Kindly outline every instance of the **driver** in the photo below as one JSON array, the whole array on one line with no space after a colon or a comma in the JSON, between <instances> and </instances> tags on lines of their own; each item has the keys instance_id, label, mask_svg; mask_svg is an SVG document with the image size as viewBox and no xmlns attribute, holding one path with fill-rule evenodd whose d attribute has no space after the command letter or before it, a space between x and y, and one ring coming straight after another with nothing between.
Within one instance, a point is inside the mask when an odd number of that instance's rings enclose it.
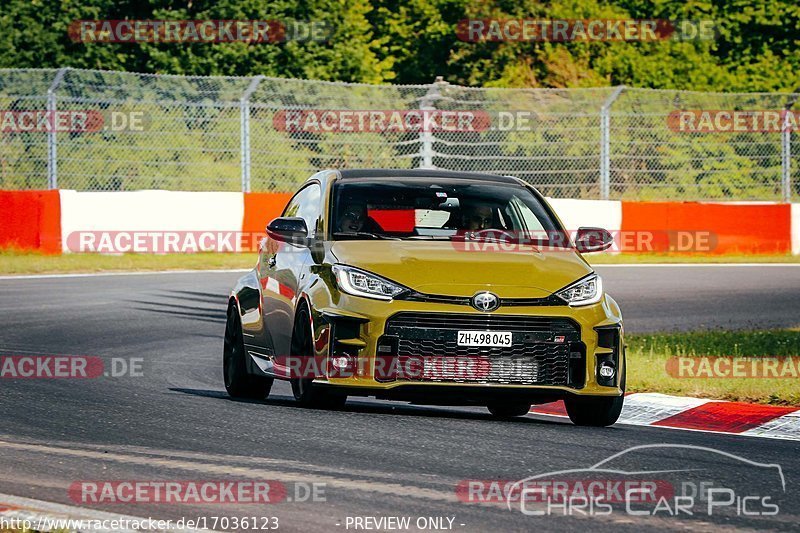
<instances>
[{"instance_id":1,"label":"driver","mask_svg":"<svg viewBox=\"0 0 800 533\"><path fill-rule=\"evenodd\" d=\"M382 231L379 225L367 213L367 204L355 201L346 204L342 207L338 221L337 227L337 231L349 233L366 232L374 233Z\"/></svg>"},{"instance_id":2,"label":"driver","mask_svg":"<svg viewBox=\"0 0 800 533\"><path fill-rule=\"evenodd\" d=\"M481 204L465 203L462 208L462 228L468 231L478 231L494 227L494 216L492 206Z\"/></svg>"}]
</instances>

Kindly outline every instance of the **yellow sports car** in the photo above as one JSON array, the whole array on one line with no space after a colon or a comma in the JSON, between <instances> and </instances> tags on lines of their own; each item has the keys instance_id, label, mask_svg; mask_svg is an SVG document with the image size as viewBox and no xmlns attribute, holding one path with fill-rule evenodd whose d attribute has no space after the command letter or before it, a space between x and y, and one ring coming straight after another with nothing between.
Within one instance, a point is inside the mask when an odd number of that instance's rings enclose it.
<instances>
[{"instance_id":1,"label":"yellow sports car","mask_svg":"<svg viewBox=\"0 0 800 533\"><path fill-rule=\"evenodd\" d=\"M238 281L229 298L223 360L224 382L231 397L266 398L274 379L290 380L295 399L307 407L340 408L349 396L370 396L432 404L487 406L494 417L524 416L533 404L563 399L572 422L581 425L608 426L616 421L623 406L626 370L621 312L616 302L603 291L602 281L580 254L606 249L613 243L610 233L598 228L581 228L571 236L543 197L532 186L514 177L432 170L325 170L310 177L285 207L283 214L267 225L267 237L261 241L257 266Z\"/></svg>"}]
</instances>

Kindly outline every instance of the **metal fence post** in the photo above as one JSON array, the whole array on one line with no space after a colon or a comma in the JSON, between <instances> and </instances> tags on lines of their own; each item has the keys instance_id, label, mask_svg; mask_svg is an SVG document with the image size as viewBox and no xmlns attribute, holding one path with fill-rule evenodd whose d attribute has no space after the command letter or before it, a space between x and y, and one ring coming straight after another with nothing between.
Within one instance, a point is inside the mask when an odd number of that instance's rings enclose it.
<instances>
[{"instance_id":1,"label":"metal fence post","mask_svg":"<svg viewBox=\"0 0 800 533\"><path fill-rule=\"evenodd\" d=\"M423 125L423 131L420 132L419 137L421 142L420 153L420 163L418 168L433 168L433 160L434 154L433 145L435 138L432 131L427 131ZM436 110L435 101L441 97L440 86L446 83L442 77L438 76L433 83L420 103L420 111ZM423 119L422 124L424 125L426 121Z\"/></svg>"},{"instance_id":2,"label":"metal fence post","mask_svg":"<svg viewBox=\"0 0 800 533\"><path fill-rule=\"evenodd\" d=\"M252 79L248 87L239 102L240 112L240 150L241 172L241 184L242 192L250 192L251 188L250 125L250 105L249 101L250 97L260 83L265 77L261 75Z\"/></svg>"},{"instance_id":3,"label":"metal fence post","mask_svg":"<svg viewBox=\"0 0 800 533\"><path fill-rule=\"evenodd\" d=\"M49 189L58 189L57 168L57 140L55 128L51 126L55 124L56 101L55 92L69 69L67 66L58 70L54 79L47 91L47 109L48 119L51 125L48 134L47 140L48 156L47 160L48 186Z\"/></svg>"},{"instance_id":4,"label":"metal fence post","mask_svg":"<svg viewBox=\"0 0 800 533\"><path fill-rule=\"evenodd\" d=\"M783 201L788 203L791 202L791 130L789 117L790 109L785 109L783 124L781 135L782 139L781 145L781 153L782 157L781 162L782 180L781 178L782 197Z\"/></svg>"},{"instance_id":5,"label":"metal fence post","mask_svg":"<svg viewBox=\"0 0 800 533\"><path fill-rule=\"evenodd\" d=\"M601 117L600 161L600 196L602 200L608 200L610 193L610 107L618 97L626 86L618 86L607 98L601 108Z\"/></svg>"}]
</instances>

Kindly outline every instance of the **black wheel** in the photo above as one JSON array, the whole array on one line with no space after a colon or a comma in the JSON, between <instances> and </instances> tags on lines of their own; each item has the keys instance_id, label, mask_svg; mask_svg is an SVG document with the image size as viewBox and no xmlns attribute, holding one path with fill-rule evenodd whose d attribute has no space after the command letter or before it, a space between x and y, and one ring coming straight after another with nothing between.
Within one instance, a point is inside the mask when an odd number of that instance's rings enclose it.
<instances>
[{"instance_id":1,"label":"black wheel","mask_svg":"<svg viewBox=\"0 0 800 533\"><path fill-rule=\"evenodd\" d=\"M581 396L567 396L564 401L568 416L575 425L582 426L605 427L610 426L617 422L624 404L624 393L626 386L626 365L623 361L623 372L620 385L623 395L615 397Z\"/></svg>"},{"instance_id":2,"label":"black wheel","mask_svg":"<svg viewBox=\"0 0 800 533\"><path fill-rule=\"evenodd\" d=\"M617 421L620 415L624 401L624 396L614 397L580 397L577 396L565 398L565 406L570 419L575 425L582 426L587 426L604 427L612 425Z\"/></svg>"},{"instance_id":3,"label":"black wheel","mask_svg":"<svg viewBox=\"0 0 800 533\"><path fill-rule=\"evenodd\" d=\"M487 406L489 411L494 417L501 418L512 418L526 415L530 410L532 404L526 403L495 403Z\"/></svg>"},{"instance_id":4,"label":"black wheel","mask_svg":"<svg viewBox=\"0 0 800 533\"><path fill-rule=\"evenodd\" d=\"M341 408L345 403L348 396L325 390L321 387L313 384L313 378L297 377L290 380L294 397L301 406L312 408L334 409ZM305 308L301 308L296 317L291 344L291 357L313 357L313 347L309 311ZM303 369L307 365L298 365Z\"/></svg>"},{"instance_id":5,"label":"black wheel","mask_svg":"<svg viewBox=\"0 0 800 533\"><path fill-rule=\"evenodd\" d=\"M229 395L234 398L263 399L268 397L274 379L261 376L255 376L248 374L246 366L246 355L244 347L240 318L235 307L231 306L228 312L224 341L223 358L223 370L225 387Z\"/></svg>"}]
</instances>

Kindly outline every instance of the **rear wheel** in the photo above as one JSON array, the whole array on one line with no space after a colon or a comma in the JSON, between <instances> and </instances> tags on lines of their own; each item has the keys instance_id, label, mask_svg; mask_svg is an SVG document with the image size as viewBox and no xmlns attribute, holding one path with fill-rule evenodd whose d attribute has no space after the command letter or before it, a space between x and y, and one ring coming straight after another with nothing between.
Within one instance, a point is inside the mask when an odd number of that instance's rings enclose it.
<instances>
[{"instance_id":1,"label":"rear wheel","mask_svg":"<svg viewBox=\"0 0 800 533\"><path fill-rule=\"evenodd\" d=\"M530 410L532 404L526 403L494 403L487 406L489 411L494 417L501 418L512 418L526 415Z\"/></svg>"},{"instance_id":2,"label":"rear wheel","mask_svg":"<svg viewBox=\"0 0 800 533\"><path fill-rule=\"evenodd\" d=\"M261 376L255 376L248 374L246 366L246 357L240 319L235 307L231 306L228 312L224 341L223 358L223 370L225 387L229 395L234 398L263 399L268 397L274 379Z\"/></svg>"},{"instance_id":3,"label":"rear wheel","mask_svg":"<svg viewBox=\"0 0 800 533\"><path fill-rule=\"evenodd\" d=\"M290 380L294 397L301 406L312 408L333 409L340 408L346 403L347 395L333 392L313 383L313 379L301 376ZM298 313L295 322L291 344L291 357L313 357L313 345L309 312L304 306ZM302 368L308 368L310 365L297 365Z\"/></svg>"}]
</instances>

